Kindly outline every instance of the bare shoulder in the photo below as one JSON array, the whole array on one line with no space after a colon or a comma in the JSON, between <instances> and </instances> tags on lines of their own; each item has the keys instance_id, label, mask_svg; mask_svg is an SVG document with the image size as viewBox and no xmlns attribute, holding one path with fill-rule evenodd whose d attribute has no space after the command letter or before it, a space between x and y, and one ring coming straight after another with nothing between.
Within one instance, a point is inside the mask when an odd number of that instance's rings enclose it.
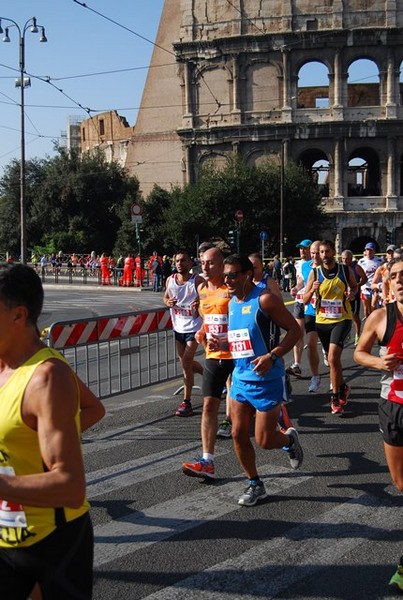
<instances>
[{"instance_id":1,"label":"bare shoulder","mask_svg":"<svg viewBox=\"0 0 403 600\"><path fill-rule=\"evenodd\" d=\"M78 388L74 375L68 364L60 360L52 358L39 365L36 369L26 388L24 398L24 410L32 414L37 414L48 407L54 405L60 408L65 407L68 412L71 407L76 408L79 395Z\"/></svg>"}]
</instances>

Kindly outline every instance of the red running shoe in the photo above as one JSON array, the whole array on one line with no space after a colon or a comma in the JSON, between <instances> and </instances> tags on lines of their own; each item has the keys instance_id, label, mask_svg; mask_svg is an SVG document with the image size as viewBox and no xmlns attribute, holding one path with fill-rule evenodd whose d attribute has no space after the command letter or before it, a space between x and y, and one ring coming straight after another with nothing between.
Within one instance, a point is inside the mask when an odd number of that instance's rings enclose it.
<instances>
[{"instance_id":1,"label":"red running shoe","mask_svg":"<svg viewBox=\"0 0 403 600\"><path fill-rule=\"evenodd\" d=\"M186 475L194 477L207 478L216 478L214 463L201 458L197 462L193 463L183 463L182 468L182 472Z\"/></svg>"},{"instance_id":2,"label":"red running shoe","mask_svg":"<svg viewBox=\"0 0 403 600\"><path fill-rule=\"evenodd\" d=\"M193 409L191 403L188 401L183 401L178 407L175 414L180 417L188 417L193 415Z\"/></svg>"}]
</instances>

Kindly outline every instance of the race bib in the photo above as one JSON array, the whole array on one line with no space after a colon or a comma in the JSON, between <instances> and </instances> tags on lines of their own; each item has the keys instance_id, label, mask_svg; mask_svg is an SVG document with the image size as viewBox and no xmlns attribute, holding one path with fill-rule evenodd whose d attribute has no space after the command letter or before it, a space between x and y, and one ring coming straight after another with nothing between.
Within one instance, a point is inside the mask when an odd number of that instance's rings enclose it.
<instances>
[{"instance_id":1,"label":"race bib","mask_svg":"<svg viewBox=\"0 0 403 600\"><path fill-rule=\"evenodd\" d=\"M210 339L214 337L227 340L228 334L228 314L206 314L204 317L204 327L206 334L206 340Z\"/></svg>"},{"instance_id":2,"label":"race bib","mask_svg":"<svg viewBox=\"0 0 403 600\"><path fill-rule=\"evenodd\" d=\"M21 528L27 528L27 523L26 516L22 505L4 500L0 500L0 527ZM15 475L14 469L11 467L0 467L0 474L9 475Z\"/></svg>"},{"instance_id":3,"label":"race bib","mask_svg":"<svg viewBox=\"0 0 403 600\"><path fill-rule=\"evenodd\" d=\"M254 353L250 337L249 331L246 327L245 329L230 330L228 333L229 348L233 359L253 357Z\"/></svg>"},{"instance_id":4,"label":"race bib","mask_svg":"<svg viewBox=\"0 0 403 600\"><path fill-rule=\"evenodd\" d=\"M183 318L192 316L193 312L193 311L190 304L179 304L181 305L175 304L177 305L174 305L173 309L175 316L180 317L178 318Z\"/></svg>"},{"instance_id":5,"label":"race bib","mask_svg":"<svg viewBox=\"0 0 403 600\"><path fill-rule=\"evenodd\" d=\"M343 307L342 300L332 300L322 299L321 304L321 313L324 318L331 319L339 319L342 315Z\"/></svg>"}]
</instances>

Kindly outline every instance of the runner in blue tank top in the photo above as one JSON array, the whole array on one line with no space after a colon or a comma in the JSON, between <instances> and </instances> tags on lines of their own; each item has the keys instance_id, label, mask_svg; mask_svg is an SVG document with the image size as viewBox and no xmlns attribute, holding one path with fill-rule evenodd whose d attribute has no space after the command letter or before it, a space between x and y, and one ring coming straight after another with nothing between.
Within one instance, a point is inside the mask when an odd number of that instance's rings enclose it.
<instances>
[{"instance_id":1,"label":"runner in blue tank top","mask_svg":"<svg viewBox=\"0 0 403 600\"><path fill-rule=\"evenodd\" d=\"M253 266L246 256L231 255L224 260L224 280L232 297L229 307L229 319L228 340L235 365L230 393L234 448L240 463L250 481L244 493L239 499L239 505L252 506L267 495L264 486L257 473L254 449L250 439L250 426L255 415L255 440L261 447L267 449L284 448L289 454L290 463L293 468L298 468L302 462L303 453L296 430L291 426L284 435L276 428L282 402L286 399L285 384L285 371L282 357L291 350L301 334L297 323L282 301L271 293L256 287L253 282ZM280 342L280 327L287 332Z\"/></svg>"}]
</instances>

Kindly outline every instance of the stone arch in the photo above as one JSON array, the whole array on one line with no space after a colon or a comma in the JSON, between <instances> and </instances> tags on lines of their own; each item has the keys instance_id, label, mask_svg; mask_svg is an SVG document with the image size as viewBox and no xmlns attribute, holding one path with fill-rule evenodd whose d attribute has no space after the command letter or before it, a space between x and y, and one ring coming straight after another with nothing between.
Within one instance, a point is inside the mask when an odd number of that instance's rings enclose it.
<instances>
[{"instance_id":1,"label":"stone arch","mask_svg":"<svg viewBox=\"0 0 403 600\"><path fill-rule=\"evenodd\" d=\"M280 158L278 152L272 151L266 152L260 149L252 149L245 157L246 164L250 167L258 167L266 165L269 163L273 165L278 168L280 167Z\"/></svg>"},{"instance_id":2,"label":"stone arch","mask_svg":"<svg viewBox=\"0 0 403 600\"><path fill-rule=\"evenodd\" d=\"M198 161L199 166L206 166L211 165L217 168L222 168L226 166L228 161L228 157L225 153L208 151L203 153L199 156Z\"/></svg>"},{"instance_id":3,"label":"stone arch","mask_svg":"<svg viewBox=\"0 0 403 600\"><path fill-rule=\"evenodd\" d=\"M251 61L245 65L244 75L245 79L245 112L265 112L270 111L276 108L280 105L281 94L279 65L275 62L262 60Z\"/></svg>"},{"instance_id":4,"label":"stone arch","mask_svg":"<svg viewBox=\"0 0 403 600\"><path fill-rule=\"evenodd\" d=\"M315 56L310 60L305 60L297 66L297 86L296 90L297 96L297 108L304 108L304 109L329 107L329 76L331 72L329 64L324 60L319 60Z\"/></svg>"},{"instance_id":5,"label":"stone arch","mask_svg":"<svg viewBox=\"0 0 403 600\"><path fill-rule=\"evenodd\" d=\"M303 151L298 157L298 161L303 167L317 185L323 197L329 196L329 186L331 167L331 162L326 152L319 148L310 148Z\"/></svg>"},{"instance_id":6,"label":"stone arch","mask_svg":"<svg viewBox=\"0 0 403 600\"><path fill-rule=\"evenodd\" d=\"M232 94L233 74L226 64L211 64L203 66L195 72L194 80L196 92L195 112L198 116L200 120L200 124L209 126L209 120L213 115L219 118L231 111L233 106Z\"/></svg>"},{"instance_id":7,"label":"stone arch","mask_svg":"<svg viewBox=\"0 0 403 600\"><path fill-rule=\"evenodd\" d=\"M373 148L369 147L361 146L350 152L347 163L347 188L348 196L378 196L382 194L381 185L381 175L379 154Z\"/></svg>"},{"instance_id":8,"label":"stone arch","mask_svg":"<svg viewBox=\"0 0 403 600\"><path fill-rule=\"evenodd\" d=\"M348 65L347 74L347 103L349 107L368 106L378 106L381 101L380 70L377 61L374 57L365 55L358 56L351 60ZM371 67L376 66L376 73L371 74Z\"/></svg>"}]
</instances>

